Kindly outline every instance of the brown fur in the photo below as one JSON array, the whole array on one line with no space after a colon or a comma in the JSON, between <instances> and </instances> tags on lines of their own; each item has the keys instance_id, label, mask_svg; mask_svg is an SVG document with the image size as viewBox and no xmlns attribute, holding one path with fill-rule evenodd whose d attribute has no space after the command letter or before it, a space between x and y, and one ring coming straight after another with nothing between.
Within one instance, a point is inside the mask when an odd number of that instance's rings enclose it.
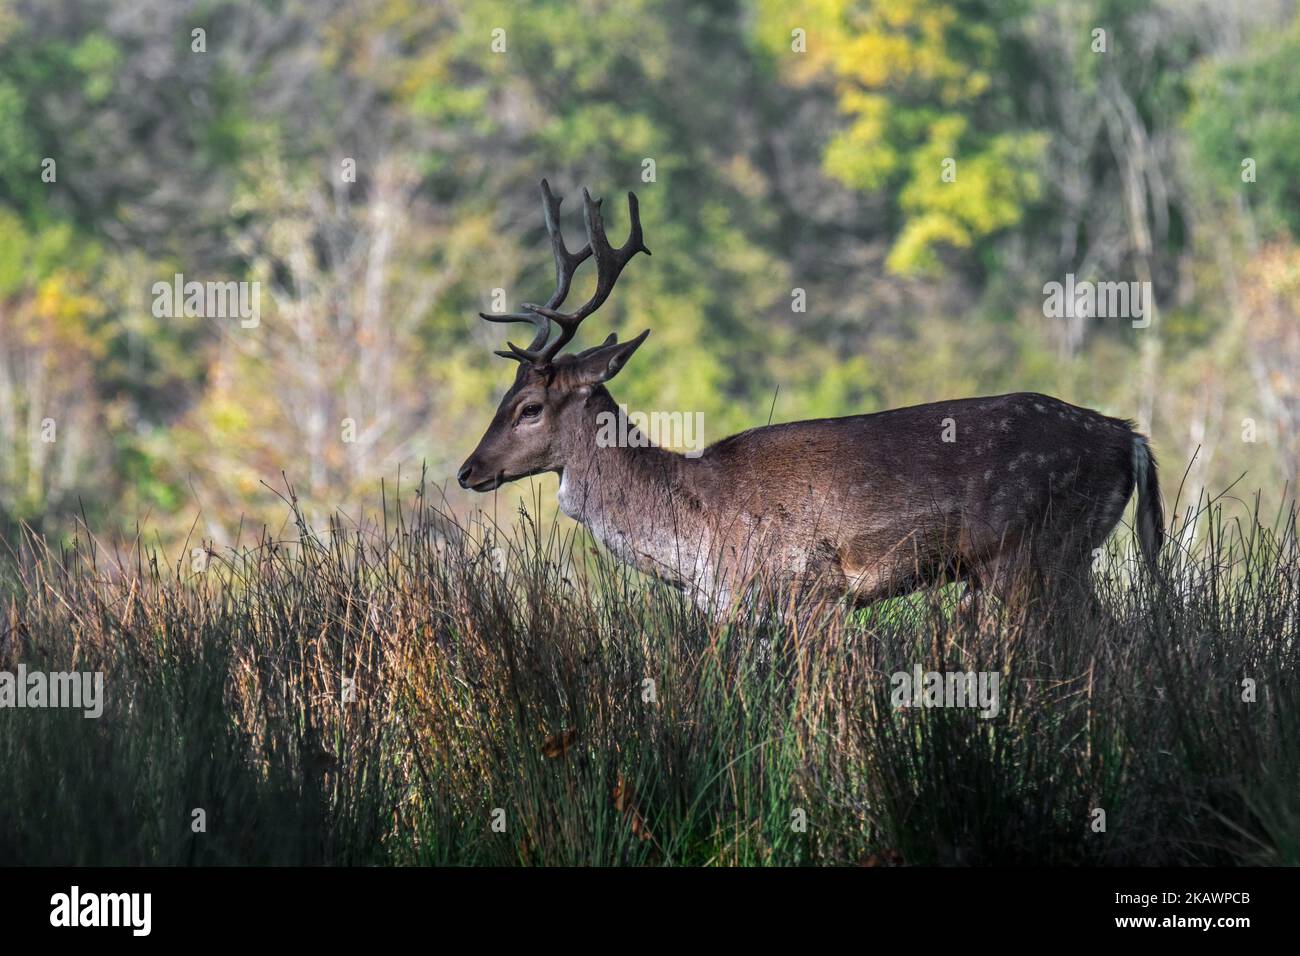
<instances>
[{"instance_id":1,"label":"brown fur","mask_svg":"<svg viewBox=\"0 0 1300 956\"><path fill-rule=\"evenodd\" d=\"M862 604L941 581L963 579L979 589L1005 580L1017 558L1030 554L1039 570L1077 575L1117 522L1134 488L1134 440L1141 440L1128 423L1033 392L947 401L873 414L759 427L716 443L695 459L654 447L600 448L597 440L597 414L619 411L590 362L595 348L543 374L524 365L479 448L466 464L470 478L480 473L485 456L502 461L505 480L545 469L561 473L560 505L622 559L691 590L698 600L728 602L758 573L791 583L814 582ZM542 402L551 425L521 440L509 427L520 400ZM950 419L955 441L943 440Z\"/></svg>"}]
</instances>

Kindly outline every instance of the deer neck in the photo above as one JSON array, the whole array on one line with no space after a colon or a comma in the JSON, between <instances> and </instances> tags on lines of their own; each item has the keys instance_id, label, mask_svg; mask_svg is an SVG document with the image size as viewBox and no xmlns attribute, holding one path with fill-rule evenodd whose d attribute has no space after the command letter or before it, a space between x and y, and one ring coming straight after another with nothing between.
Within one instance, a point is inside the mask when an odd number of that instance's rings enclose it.
<instances>
[{"instance_id":1,"label":"deer neck","mask_svg":"<svg viewBox=\"0 0 1300 956\"><path fill-rule=\"evenodd\" d=\"M643 569L661 573L678 562L682 541L673 532L673 502L690 488L688 458L654 445L630 423L603 385L594 389L585 406L580 428L568 436L558 498L562 511L587 526L599 541L621 558Z\"/></svg>"}]
</instances>

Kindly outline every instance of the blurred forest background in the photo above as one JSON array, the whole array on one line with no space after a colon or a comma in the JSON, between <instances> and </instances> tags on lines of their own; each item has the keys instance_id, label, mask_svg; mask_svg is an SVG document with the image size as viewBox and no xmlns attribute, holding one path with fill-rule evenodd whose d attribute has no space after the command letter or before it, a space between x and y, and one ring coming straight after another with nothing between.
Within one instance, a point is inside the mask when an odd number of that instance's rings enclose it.
<instances>
[{"instance_id":1,"label":"blurred forest background","mask_svg":"<svg viewBox=\"0 0 1300 956\"><path fill-rule=\"evenodd\" d=\"M580 343L654 330L612 391L634 409L703 411L708 442L753 425L1002 391L1039 390L1137 421L1154 435L1170 495L1199 447L1184 493L1262 490L1270 506L1288 496L1300 471L1300 29L1293 2L1193 0L377 0L365 3L0 0L0 536L25 523L59 536L84 512L99 535L145 529L170 544L188 533L228 545L239 529L284 522L284 504L268 490L285 472L311 514L376 507L380 479L413 481L423 461L457 506L470 503L448 479L477 441L515 367L491 355L508 334L476 318L501 288L509 308L549 293L553 267L541 223L538 181L545 175L565 196L570 245L580 237L579 185L603 196L614 241L626 230L625 190L638 192L651 258L638 258ZM1150 281L1158 311L1147 329L1116 319L1046 319L1043 286L1070 273L1082 281ZM152 286L178 273L188 280L261 282L261 323L154 316Z\"/></svg>"}]
</instances>

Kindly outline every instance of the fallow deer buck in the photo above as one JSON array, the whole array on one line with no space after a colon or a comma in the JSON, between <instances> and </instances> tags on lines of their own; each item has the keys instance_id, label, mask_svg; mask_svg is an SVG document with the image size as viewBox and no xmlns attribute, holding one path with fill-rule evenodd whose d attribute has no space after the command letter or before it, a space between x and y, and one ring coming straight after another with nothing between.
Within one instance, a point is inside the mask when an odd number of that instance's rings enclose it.
<instances>
[{"instance_id":1,"label":"fallow deer buck","mask_svg":"<svg viewBox=\"0 0 1300 956\"><path fill-rule=\"evenodd\" d=\"M629 192L630 236L618 249L606 237L600 205L582 190L588 244L572 253L560 234L560 198L542 181L543 212L555 259L556 286L546 305L524 304L520 313L481 316L488 321L531 323L537 330L530 346L495 353L519 362L516 375L478 446L458 472L460 486L480 493L543 471L560 475L559 505L620 559L689 590L697 603L722 611L759 575L795 586L811 583L860 605L943 581L964 580L971 603L981 589L999 588L1021 570L1086 579L1091 554L1116 526L1135 487L1138 491L1137 532L1146 559L1153 567L1164 535L1156 463L1146 439L1129 423L1037 393L1023 393L945 401L877 413L758 427L718 442L693 458L636 440L618 448L601 441L600 422L622 414L606 387L650 332L620 344L612 333L602 345L560 356L583 322L607 300L624 266L645 247L636 196ZM598 278L592 298L572 313L560 311L578 266L591 256Z\"/></svg>"}]
</instances>

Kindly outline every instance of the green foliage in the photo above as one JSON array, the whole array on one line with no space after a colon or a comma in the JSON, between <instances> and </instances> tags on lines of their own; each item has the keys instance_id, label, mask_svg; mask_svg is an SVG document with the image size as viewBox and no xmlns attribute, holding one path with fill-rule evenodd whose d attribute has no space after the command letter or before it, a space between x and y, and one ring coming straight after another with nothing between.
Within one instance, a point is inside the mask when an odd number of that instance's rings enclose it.
<instances>
[{"instance_id":1,"label":"green foliage","mask_svg":"<svg viewBox=\"0 0 1300 956\"><path fill-rule=\"evenodd\" d=\"M200 505L208 534L233 536L243 519L270 520L273 501L261 484L287 472L313 507L328 509L425 460L436 474L452 476L514 371L490 354L510 333L475 319L499 287L511 308L546 296L553 278L535 190L543 176L567 196L563 219L571 246L580 238L579 187L601 195L613 239L626 227L624 192L637 191L653 257L638 257L577 343L654 332L613 390L631 409L703 412L708 441L773 420L851 414L966 393L1040 389L1128 416L1148 409L1158 448L1177 461L1193 454L1186 421L1197 407L1225 407L1219 422L1272 410L1268 428L1288 431L1276 384L1287 364L1262 343L1231 346L1234 287L1255 227L1286 242L1296 225L1295 18L1199 9L1183 16L1151 1L858 0L605 2L325 3L306 9L224 0L192 10L155 0L139 16L111 16L119 0L59 1L0 12L0 270L0 332L12 346L9 430L0 454L20 464L30 458L29 414L77 420L78 465L0 468L0 507L55 531L85 503L125 530L149 512L168 541L187 535ZM1041 316L1041 286L1070 272L1113 280L1152 277L1162 321L1151 333L1097 321L1076 329ZM239 335L218 321L154 317L148 289L175 274L262 282L263 328ZM1230 482L1229 461L1267 480L1294 470L1276 441L1208 457L1207 483ZM1196 383L1226 348L1235 369L1204 399ZM338 439L345 418L359 425L364 453ZM1239 182L1240 156L1259 161L1259 182ZM208 52L190 52L194 23L208 28ZM1092 52L1094 26L1108 30L1109 52ZM44 158L58 161L56 182L40 179ZM582 272L571 298L589 295L592 277Z\"/></svg>"},{"instance_id":2,"label":"green foliage","mask_svg":"<svg viewBox=\"0 0 1300 956\"><path fill-rule=\"evenodd\" d=\"M1193 89L1195 99L1183 122L1208 188L1220 195L1238 195L1258 214L1261 228L1274 235L1283 230L1291 236L1300 235L1300 112L1295 108L1300 99L1300 22L1277 36L1264 36L1244 55L1230 60L1206 62L1198 72ZM1254 160L1254 182L1245 181L1244 161Z\"/></svg>"},{"instance_id":3,"label":"green foliage","mask_svg":"<svg viewBox=\"0 0 1300 956\"><path fill-rule=\"evenodd\" d=\"M112 92L122 53L115 42L103 33L92 30L73 38L39 38L31 35L31 26L20 25L0 41L5 54L0 61L0 195L34 216L45 210L52 189L40 177L42 159L48 157L66 163L72 158L60 147L59 120L48 111L50 103L78 101L87 109L101 106Z\"/></svg>"},{"instance_id":4,"label":"green foliage","mask_svg":"<svg viewBox=\"0 0 1300 956\"><path fill-rule=\"evenodd\" d=\"M824 163L827 173L854 188L897 195L902 225L887 262L895 272L936 271L940 265L934 250L944 245L963 248L1018 223L1026 206L1038 198L1038 165L1045 135L1018 127L1011 106L1012 88L998 68L1007 59L1012 25L1022 12L1016 5L940 0L891 0L870 4L841 0L828 3L764 3L764 37L774 50L782 50L790 72L808 81L825 72L833 78L840 108L849 124L828 141ZM807 28L807 51L791 50L790 27Z\"/></svg>"}]
</instances>

